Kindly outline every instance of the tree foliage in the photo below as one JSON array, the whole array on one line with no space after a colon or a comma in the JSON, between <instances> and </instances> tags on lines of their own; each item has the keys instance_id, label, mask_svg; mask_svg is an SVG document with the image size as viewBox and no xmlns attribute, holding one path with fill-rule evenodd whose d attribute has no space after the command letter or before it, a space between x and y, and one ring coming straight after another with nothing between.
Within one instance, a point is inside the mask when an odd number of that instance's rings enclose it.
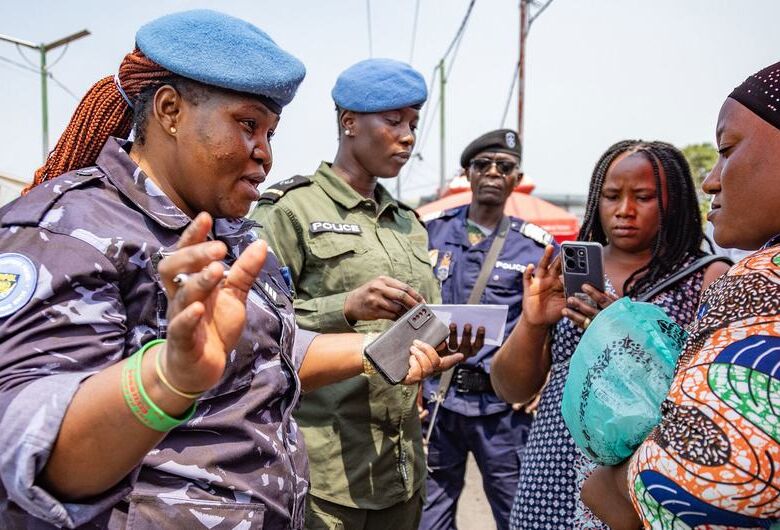
<instances>
[{"instance_id":1,"label":"tree foliage","mask_svg":"<svg viewBox=\"0 0 780 530\"><path fill-rule=\"evenodd\" d=\"M701 189L704 180L711 170L717 161L718 155L717 148L711 143L708 142L704 143L687 145L681 149L690 166L692 178L696 186L700 209L703 219L709 209L710 198Z\"/></svg>"}]
</instances>

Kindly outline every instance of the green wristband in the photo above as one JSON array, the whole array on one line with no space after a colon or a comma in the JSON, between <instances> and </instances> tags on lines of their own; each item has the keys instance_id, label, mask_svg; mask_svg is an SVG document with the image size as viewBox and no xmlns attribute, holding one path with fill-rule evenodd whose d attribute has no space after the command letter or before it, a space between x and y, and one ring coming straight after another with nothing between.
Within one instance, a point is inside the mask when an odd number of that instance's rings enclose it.
<instances>
[{"instance_id":1,"label":"green wristband","mask_svg":"<svg viewBox=\"0 0 780 530\"><path fill-rule=\"evenodd\" d=\"M146 344L128 359L122 370L122 392L126 403L135 417L143 424L149 428L161 432L167 432L187 421L193 416L196 406L194 402L183 418L175 418L167 414L152 401L144 389L142 381L142 362L144 354L150 348L166 341L162 339L156 339Z\"/></svg>"}]
</instances>

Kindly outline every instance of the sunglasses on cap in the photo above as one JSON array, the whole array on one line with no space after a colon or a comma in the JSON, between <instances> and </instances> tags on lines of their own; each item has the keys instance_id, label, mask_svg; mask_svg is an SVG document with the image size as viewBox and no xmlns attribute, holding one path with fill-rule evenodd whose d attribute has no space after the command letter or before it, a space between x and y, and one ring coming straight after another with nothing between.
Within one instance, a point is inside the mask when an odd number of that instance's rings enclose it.
<instances>
[{"instance_id":1,"label":"sunglasses on cap","mask_svg":"<svg viewBox=\"0 0 780 530\"><path fill-rule=\"evenodd\" d=\"M506 176L518 167L516 162L509 160L498 160L483 158L474 158L470 163L471 168L478 173L483 174L487 173L491 167L495 165L497 172L503 176Z\"/></svg>"}]
</instances>

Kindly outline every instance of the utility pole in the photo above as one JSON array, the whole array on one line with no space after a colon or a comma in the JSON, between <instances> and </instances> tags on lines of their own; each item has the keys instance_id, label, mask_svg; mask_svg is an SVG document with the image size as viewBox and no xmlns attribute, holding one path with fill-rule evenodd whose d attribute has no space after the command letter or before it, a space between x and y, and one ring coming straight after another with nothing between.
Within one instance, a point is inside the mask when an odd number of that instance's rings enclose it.
<instances>
[{"instance_id":1,"label":"utility pole","mask_svg":"<svg viewBox=\"0 0 780 530\"><path fill-rule=\"evenodd\" d=\"M528 5L531 0L520 0L520 17L519 48L518 71L518 123L517 127L518 137L518 141L521 146L524 145L523 138L523 122L525 73L525 48L528 29Z\"/></svg>"},{"instance_id":2,"label":"utility pole","mask_svg":"<svg viewBox=\"0 0 780 530\"><path fill-rule=\"evenodd\" d=\"M5 35L0 34L0 41L4 41L39 51L40 57L40 66L42 109L42 151L43 161L45 162L48 156L49 149L48 145L48 95L47 84L48 72L46 68L46 54L50 51L54 49L67 44L80 38L90 35L89 31L85 29L81 31L52 42L37 44Z\"/></svg>"},{"instance_id":3,"label":"utility pole","mask_svg":"<svg viewBox=\"0 0 780 530\"><path fill-rule=\"evenodd\" d=\"M444 190L446 177L446 173L445 126L445 104L446 82L444 62L442 58L439 63L440 91L440 185L439 190L440 194Z\"/></svg>"}]
</instances>

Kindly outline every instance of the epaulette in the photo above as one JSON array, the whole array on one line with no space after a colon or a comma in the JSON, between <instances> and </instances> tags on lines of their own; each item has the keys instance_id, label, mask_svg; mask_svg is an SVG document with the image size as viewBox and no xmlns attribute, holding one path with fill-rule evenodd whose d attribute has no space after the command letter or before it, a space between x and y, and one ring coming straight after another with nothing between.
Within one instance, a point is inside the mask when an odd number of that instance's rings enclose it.
<instances>
[{"instance_id":1,"label":"epaulette","mask_svg":"<svg viewBox=\"0 0 780 530\"><path fill-rule=\"evenodd\" d=\"M458 207L444 210L441 210L429 213L422 216L421 220L425 223L444 217L451 217L457 213Z\"/></svg>"},{"instance_id":2,"label":"epaulette","mask_svg":"<svg viewBox=\"0 0 780 530\"><path fill-rule=\"evenodd\" d=\"M0 226L4 227L17 225L22 226L37 226L44 217L65 194L72 190L85 186L91 182L104 176L103 172L98 167L87 167L67 173L55 179L48 180L36 186L29 191L23 204L18 206L16 202L9 203L3 210Z\"/></svg>"},{"instance_id":3,"label":"epaulette","mask_svg":"<svg viewBox=\"0 0 780 530\"><path fill-rule=\"evenodd\" d=\"M519 228L519 232L525 236L544 246L551 245L554 241L554 237L548 232L539 226L525 221Z\"/></svg>"},{"instance_id":4,"label":"epaulette","mask_svg":"<svg viewBox=\"0 0 780 530\"><path fill-rule=\"evenodd\" d=\"M310 185L313 181L308 177L297 175L276 183L265 190L257 201L275 203L290 190L300 187Z\"/></svg>"}]
</instances>

